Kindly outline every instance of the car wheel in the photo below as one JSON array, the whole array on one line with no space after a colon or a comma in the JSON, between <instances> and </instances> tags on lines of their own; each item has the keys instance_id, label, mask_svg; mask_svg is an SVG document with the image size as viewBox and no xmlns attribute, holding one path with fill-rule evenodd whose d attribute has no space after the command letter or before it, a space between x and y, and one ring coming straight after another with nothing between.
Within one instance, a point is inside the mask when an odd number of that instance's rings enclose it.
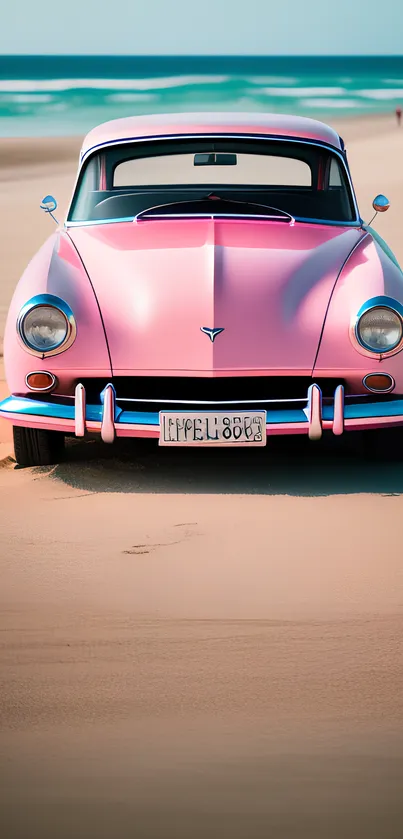
<instances>
[{"instance_id":1,"label":"car wheel","mask_svg":"<svg viewBox=\"0 0 403 839\"><path fill-rule=\"evenodd\" d=\"M57 463L61 456L64 446L64 434L60 432L47 430L14 426L13 431L15 458L17 463L21 466L34 466L49 465Z\"/></svg>"}]
</instances>

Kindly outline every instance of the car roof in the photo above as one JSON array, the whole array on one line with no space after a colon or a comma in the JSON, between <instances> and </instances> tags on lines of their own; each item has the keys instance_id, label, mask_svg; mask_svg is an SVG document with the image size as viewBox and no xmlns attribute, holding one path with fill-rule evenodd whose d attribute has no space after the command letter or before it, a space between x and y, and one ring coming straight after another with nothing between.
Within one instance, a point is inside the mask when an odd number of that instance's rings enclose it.
<instances>
[{"instance_id":1,"label":"car roof","mask_svg":"<svg viewBox=\"0 0 403 839\"><path fill-rule=\"evenodd\" d=\"M343 142L335 130L322 122L304 117L279 114L249 113L180 113L178 114L161 114L127 117L106 122L92 129L85 138L81 150L81 160L94 149L105 144L134 140L184 135L217 134L248 134L288 138L297 138L326 143L339 150L343 149Z\"/></svg>"}]
</instances>

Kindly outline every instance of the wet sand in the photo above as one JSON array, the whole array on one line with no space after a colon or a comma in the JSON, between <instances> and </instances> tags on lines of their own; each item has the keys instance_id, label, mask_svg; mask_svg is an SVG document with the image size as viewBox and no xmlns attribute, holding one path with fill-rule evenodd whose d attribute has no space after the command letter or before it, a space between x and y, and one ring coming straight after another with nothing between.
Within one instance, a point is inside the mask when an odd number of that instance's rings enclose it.
<instances>
[{"instance_id":1,"label":"wet sand","mask_svg":"<svg viewBox=\"0 0 403 839\"><path fill-rule=\"evenodd\" d=\"M11 457L0 463L0 835L12 839L132 839L203 839L208 836L232 839L357 839L401 839L403 816L403 586L401 532L403 469L398 463L365 462L356 451L298 440L278 440L264 452L171 452L121 441L114 452L95 442L69 444L66 462L50 469L16 470ZM46 165L47 178L25 159L15 166L19 173L1 182L3 282L0 293L2 319L20 269L52 226L36 207L44 193L51 192L67 203L78 150L70 140L58 160ZM342 125L363 216L369 218L372 197L381 190L391 198L392 208L376 225L402 261L403 173L399 165L403 138L390 120Z\"/></svg>"}]
</instances>

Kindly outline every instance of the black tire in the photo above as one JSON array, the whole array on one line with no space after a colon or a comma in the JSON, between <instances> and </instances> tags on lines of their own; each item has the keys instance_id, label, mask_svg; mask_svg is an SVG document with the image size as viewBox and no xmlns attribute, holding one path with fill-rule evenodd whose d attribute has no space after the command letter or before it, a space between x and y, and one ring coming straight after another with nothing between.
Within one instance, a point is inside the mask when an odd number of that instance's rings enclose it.
<instances>
[{"instance_id":1,"label":"black tire","mask_svg":"<svg viewBox=\"0 0 403 839\"><path fill-rule=\"evenodd\" d=\"M18 464L24 467L33 466L52 465L58 463L61 457L64 446L64 434L61 432L32 428L20 427L14 426L13 428L15 459Z\"/></svg>"}]
</instances>

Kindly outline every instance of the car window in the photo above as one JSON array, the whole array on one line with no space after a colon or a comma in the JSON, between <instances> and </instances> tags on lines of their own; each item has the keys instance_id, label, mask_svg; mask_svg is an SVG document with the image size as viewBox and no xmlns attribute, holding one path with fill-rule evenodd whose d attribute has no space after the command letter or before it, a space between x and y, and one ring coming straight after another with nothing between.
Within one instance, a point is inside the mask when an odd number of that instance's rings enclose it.
<instances>
[{"instance_id":1,"label":"car window","mask_svg":"<svg viewBox=\"0 0 403 839\"><path fill-rule=\"evenodd\" d=\"M336 158L333 158L331 161L329 179L329 187L342 187L342 177L340 167L338 162Z\"/></svg>"},{"instance_id":2,"label":"car window","mask_svg":"<svg viewBox=\"0 0 403 839\"><path fill-rule=\"evenodd\" d=\"M218 184L230 184L312 186L312 172L308 163L294 158L257 154L234 154L235 162L221 165L219 155L204 155L196 153L190 154L163 155L126 160L116 166L113 175L113 187L171 184L207 184L213 181ZM194 163L202 157L216 159L211 163Z\"/></svg>"},{"instance_id":3,"label":"car window","mask_svg":"<svg viewBox=\"0 0 403 839\"><path fill-rule=\"evenodd\" d=\"M203 203L212 192L218 192L220 197L228 199L225 208L225 215L257 215L251 205L266 204L292 216L297 220L328 221L334 223L359 222L345 164L341 156L323 145L307 142L261 138L230 137L170 138L111 145L92 154L80 172L68 219L74 223L131 220L148 208L172 205L164 216L186 209L173 206L187 201L190 215L211 213L211 202L203 208ZM218 203L214 211L218 215Z\"/></svg>"}]
</instances>

